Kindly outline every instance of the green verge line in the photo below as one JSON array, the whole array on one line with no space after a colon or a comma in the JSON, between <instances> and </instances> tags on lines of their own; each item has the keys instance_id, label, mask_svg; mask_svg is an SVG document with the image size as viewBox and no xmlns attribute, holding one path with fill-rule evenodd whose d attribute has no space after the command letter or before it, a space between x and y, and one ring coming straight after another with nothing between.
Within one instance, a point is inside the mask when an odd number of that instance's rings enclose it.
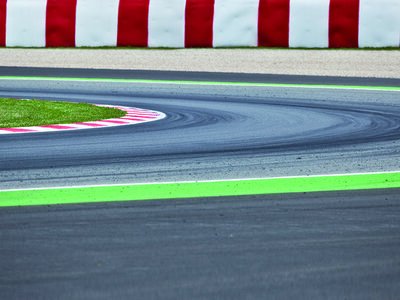
<instances>
[{"instance_id":1,"label":"green verge line","mask_svg":"<svg viewBox=\"0 0 400 300\"><path fill-rule=\"evenodd\" d=\"M292 87L315 88L324 88L347 89L379 90L396 91L400 91L400 87L393 87L371 86L359 86L337 85L324 85L302 84L289 84L267 83L256 83L234 82L225 82L203 81L185 81L163 80L132 79L120 79L98 78L78 78L56 77L37 77L15 76L0 76L0 79L7 80L38 80L61 81L74 81L97 82L118 82L125 83L129 82L134 83L165 84L185 84L218 85L250 86L280 87Z\"/></svg>"},{"instance_id":2,"label":"green verge line","mask_svg":"<svg viewBox=\"0 0 400 300\"><path fill-rule=\"evenodd\" d=\"M391 173L381 173L315 176L309 177L293 177L258 179L240 180L212 181L166 183L119 185L107 186L75 187L43 189L11 190L0 191L0 206L4 207L34 205L44 205L101 202L147 200L204 197L232 196L266 194L335 191L389 188L400 188L400 171Z\"/></svg>"}]
</instances>

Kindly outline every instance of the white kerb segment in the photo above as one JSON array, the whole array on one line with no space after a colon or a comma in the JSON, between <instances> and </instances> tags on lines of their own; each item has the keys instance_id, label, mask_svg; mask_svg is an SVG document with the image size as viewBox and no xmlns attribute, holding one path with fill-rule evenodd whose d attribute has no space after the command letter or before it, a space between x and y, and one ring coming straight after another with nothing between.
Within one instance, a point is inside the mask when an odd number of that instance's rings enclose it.
<instances>
[{"instance_id":1,"label":"white kerb segment","mask_svg":"<svg viewBox=\"0 0 400 300\"><path fill-rule=\"evenodd\" d=\"M213 35L213 47L228 46L258 46L258 18L259 0L215 0L214 12Z\"/></svg>"},{"instance_id":2,"label":"white kerb segment","mask_svg":"<svg viewBox=\"0 0 400 300\"><path fill-rule=\"evenodd\" d=\"M116 46L117 42L118 18L119 0L77 0L76 15L76 46Z\"/></svg>"},{"instance_id":3,"label":"white kerb segment","mask_svg":"<svg viewBox=\"0 0 400 300\"><path fill-rule=\"evenodd\" d=\"M47 0L7 0L6 25L6 46L13 47L13 46L34 47L44 47L46 42L46 10Z\"/></svg>"},{"instance_id":4,"label":"white kerb segment","mask_svg":"<svg viewBox=\"0 0 400 300\"><path fill-rule=\"evenodd\" d=\"M289 32L289 47L309 47L324 48L329 46L329 10L330 0L291 0L290 3Z\"/></svg>"},{"instance_id":5,"label":"white kerb segment","mask_svg":"<svg viewBox=\"0 0 400 300\"><path fill-rule=\"evenodd\" d=\"M390 46L395 47L399 47L400 41L400 0L360 0L359 27L359 47L385 47Z\"/></svg>"},{"instance_id":6,"label":"white kerb segment","mask_svg":"<svg viewBox=\"0 0 400 300\"><path fill-rule=\"evenodd\" d=\"M148 29L148 43L149 47L177 47L182 48L185 44L185 18L186 0L150 0L149 6Z\"/></svg>"}]
</instances>

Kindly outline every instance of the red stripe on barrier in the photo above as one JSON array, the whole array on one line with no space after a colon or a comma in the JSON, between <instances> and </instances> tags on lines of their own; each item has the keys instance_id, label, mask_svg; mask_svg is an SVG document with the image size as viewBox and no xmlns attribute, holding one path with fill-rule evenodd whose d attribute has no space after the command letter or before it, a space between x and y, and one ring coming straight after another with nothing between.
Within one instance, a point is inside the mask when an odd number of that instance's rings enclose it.
<instances>
[{"instance_id":1,"label":"red stripe on barrier","mask_svg":"<svg viewBox=\"0 0 400 300\"><path fill-rule=\"evenodd\" d=\"M329 23L329 47L336 48L347 47L358 48L358 35L359 13L359 0L330 0Z\"/></svg>"},{"instance_id":2,"label":"red stripe on barrier","mask_svg":"<svg viewBox=\"0 0 400 300\"><path fill-rule=\"evenodd\" d=\"M5 47L6 45L6 16L7 0L0 0L0 47Z\"/></svg>"},{"instance_id":3,"label":"red stripe on barrier","mask_svg":"<svg viewBox=\"0 0 400 300\"><path fill-rule=\"evenodd\" d=\"M260 0L259 7L258 34L258 45L262 47L289 47L289 22L290 0Z\"/></svg>"},{"instance_id":4,"label":"red stripe on barrier","mask_svg":"<svg viewBox=\"0 0 400 300\"><path fill-rule=\"evenodd\" d=\"M47 0L46 19L46 47L75 47L75 32L76 10L76 6L77 0Z\"/></svg>"},{"instance_id":5,"label":"red stripe on barrier","mask_svg":"<svg viewBox=\"0 0 400 300\"><path fill-rule=\"evenodd\" d=\"M149 0L120 0L119 6L118 25L117 42L117 46L123 46L146 47L148 46L148 26L149 4Z\"/></svg>"},{"instance_id":6,"label":"red stripe on barrier","mask_svg":"<svg viewBox=\"0 0 400 300\"><path fill-rule=\"evenodd\" d=\"M187 0L186 4L185 17L185 47L213 47L213 29L214 7L214 0Z\"/></svg>"}]
</instances>

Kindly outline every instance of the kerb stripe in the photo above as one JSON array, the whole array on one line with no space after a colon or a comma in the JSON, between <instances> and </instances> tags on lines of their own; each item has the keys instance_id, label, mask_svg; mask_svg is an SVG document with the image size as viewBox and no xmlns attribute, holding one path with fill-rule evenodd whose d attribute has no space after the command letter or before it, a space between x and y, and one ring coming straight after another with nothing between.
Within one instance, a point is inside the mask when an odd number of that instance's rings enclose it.
<instances>
[{"instance_id":1,"label":"kerb stripe","mask_svg":"<svg viewBox=\"0 0 400 300\"><path fill-rule=\"evenodd\" d=\"M120 0L119 5L118 21L117 46L148 47L148 27L149 5L149 0Z\"/></svg>"},{"instance_id":2,"label":"kerb stripe","mask_svg":"<svg viewBox=\"0 0 400 300\"><path fill-rule=\"evenodd\" d=\"M347 47L354 48L358 48L358 34L359 12L359 0L330 0L329 23L329 47L336 48Z\"/></svg>"},{"instance_id":3,"label":"kerb stripe","mask_svg":"<svg viewBox=\"0 0 400 300\"><path fill-rule=\"evenodd\" d=\"M186 0L185 23L185 47L212 47L213 43L213 28L214 6L214 0Z\"/></svg>"},{"instance_id":4,"label":"kerb stripe","mask_svg":"<svg viewBox=\"0 0 400 300\"><path fill-rule=\"evenodd\" d=\"M259 7L258 36L258 46L265 47L288 47L289 43L289 22L290 0L260 0Z\"/></svg>"},{"instance_id":5,"label":"kerb stripe","mask_svg":"<svg viewBox=\"0 0 400 300\"><path fill-rule=\"evenodd\" d=\"M77 0L47 0L46 21L46 47L75 47L75 30L76 10Z\"/></svg>"}]
</instances>

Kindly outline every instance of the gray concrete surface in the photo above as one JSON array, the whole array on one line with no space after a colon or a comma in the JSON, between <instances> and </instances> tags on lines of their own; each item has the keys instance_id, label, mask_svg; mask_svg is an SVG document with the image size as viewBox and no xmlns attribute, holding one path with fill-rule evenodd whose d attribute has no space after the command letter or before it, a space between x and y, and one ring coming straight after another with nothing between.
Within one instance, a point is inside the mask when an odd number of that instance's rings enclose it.
<instances>
[{"instance_id":1,"label":"gray concrete surface","mask_svg":"<svg viewBox=\"0 0 400 300\"><path fill-rule=\"evenodd\" d=\"M263 49L180 49L168 50L146 49L24 49L15 49L1 48L0 53L0 66L62 67L69 68L77 68L151 70L203 71L216 72L231 72L275 74L318 75L395 78L400 78L400 50L331 50Z\"/></svg>"}]
</instances>

